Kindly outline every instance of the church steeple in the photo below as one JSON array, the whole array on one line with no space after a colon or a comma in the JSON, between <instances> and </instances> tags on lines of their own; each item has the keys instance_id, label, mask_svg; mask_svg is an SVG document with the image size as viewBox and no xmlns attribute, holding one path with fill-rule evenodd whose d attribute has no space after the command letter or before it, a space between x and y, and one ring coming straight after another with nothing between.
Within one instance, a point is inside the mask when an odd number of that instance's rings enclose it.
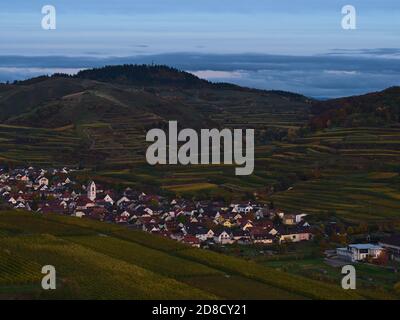
<instances>
[{"instance_id":1,"label":"church steeple","mask_svg":"<svg viewBox=\"0 0 400 320\"><path fill-rule=\"evenodd\" d=\"M94 181L90 181L87 188L87 198L93 201L96 199L96 185Z\"/></svg>"}]
</instances>

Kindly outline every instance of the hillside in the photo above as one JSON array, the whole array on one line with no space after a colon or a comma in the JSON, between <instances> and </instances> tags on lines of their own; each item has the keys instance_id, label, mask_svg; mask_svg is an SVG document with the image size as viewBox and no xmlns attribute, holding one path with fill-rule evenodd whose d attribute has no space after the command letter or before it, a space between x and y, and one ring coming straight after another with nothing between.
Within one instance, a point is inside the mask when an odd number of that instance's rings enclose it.
<instances>
[{"instance_id":1,"label":"hillside","mask_svg":"<svg viewBox=\"0 0 400 320\"><path fill-rule=\"evenodd\" d=\"M191 248L173 241L123 227L77 218L53 215L37 216L31 213L13 211L0 211L0 298L9 299L35 298L44 299L361 299L372 296L379 299L378 293L362 291L344 291L337 285L320 282L285 273L256 263L222 255L206 250ZM40 289L41 277L41 266L52 264L57 270L57 290L46 292Z\"/></svg>"},{"instance_id":2,"label":"hillside","mask_svg":"<svg viewBox=\"0 0 400 320\"><path fill-rule=\"evenodd\" d=\"M318 129L339 126L351 127L374 126L381 126L393 124L399 126L400 124L400 87L392 87L380 92L370 93L365 95L335 99L316 103L312 107L311 111L315 115L311 121L311 127Z\"/></svg>"},{"instance_id":3,"label":"hillside","mask_svg":"<svg viewBox=\"0 0 400 320\"><path fill-rule=\"evenodd\" d=\"M78 166L87 169L78 174L81 180L93 179L117 186L128 186L199 198L249 199L254 198L273 202L282 209L312 213L317 216L343 219L351 223L367 222L380 225L390 222L400 222L399 210L400 178L400 130L398 123L399 88L391 88L379 93L320 102L295 94L277 91L261 91L225 84L213 84L167 67L117 66L85 71L75 77L64 76L42 77L9 85L0 85L0 162L7 165L32 164L43 166ZM148 128L164 126L167 120L178 120L182 127L254 128L256 133L256 162L254 175L246 177L235 177L232 166L215 165L206 167L196 166L167 166L151 167L146 164L144 157L146 147L145 134ZM169 76L176 80L167 82Z\"/></svg>"},{"instance_id":4,"label":"hillside","mask_svg":"<svg viewBox=\"0 0 400 320\"><path fill-rule=\"evenodd\" d=\"M106 161L112 165L127 165L139 161L143 161L145 133L148 128L164 126L168 120L177 120L181 126L196 128L218 127L227 125L236 127L246 125L254 127L263 127L266 121L273 122L276 127L285 129L288 123L299 125L305 122L309 106L307 98L295 94L254 90L226 84L212 84L187 73L163 66L115 66L83 71L74 77L63 75L56 75L52 77L42 77L0 86L0 129L3 133L0 140L0 148L3 157L11 162L28 160L34 163L65 165L103 166ZM58 150L53 150L49 143L49 136L55 136L58 148L65 149L67 154L60 162ZM26 135L30 127L32 134ZM243 114L247 117L244 123ZM37 162L38 157L44 160Z\"/></svg>"},{"instance_id":5,"label":"hillside","mask_svg":"<svg viewBox=\"0 0 400 320\"><path fill-rule=\"evenodd\" d=\"M5 111L2 116L4 123L15 125L46 128L56 128L71 124L79 125L100 122L116 122L116 126L121 118L133 120L136 127L142 127L149 123L154 124L161 120L177 119L183 122L198 121L200 126L205 118L190 106L178 102L174 103L143 90L94 81L59 77L45 79L39 82L24 84L18 84L15 88L5 91L0 98L0 108Z\"/></svg>"}]
</instances>

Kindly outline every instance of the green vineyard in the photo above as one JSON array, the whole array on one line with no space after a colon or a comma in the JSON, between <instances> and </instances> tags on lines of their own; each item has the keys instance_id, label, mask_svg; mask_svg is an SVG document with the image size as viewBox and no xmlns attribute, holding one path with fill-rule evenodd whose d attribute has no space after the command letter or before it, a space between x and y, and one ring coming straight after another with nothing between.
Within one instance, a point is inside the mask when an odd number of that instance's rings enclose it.
<instances>
[{"instance_id":1,"label":"green vineyard","mask_svg":"<svg viewBox=\"0 0 400 320\"><path fill-rule=\"evenodd\" d=\"M379 299L379 294L362 291L343 291L339 284L324 283L283 272L260 264L202 249L196 249L156 236L114 225L77 218L53 215L41 216L26 212L12 211L0 211L0 298L7 299L35 298L40 299L362 299L372 296ZM57 289L46 291L41 288L41 268L45 265L53 265L57 272Z\"/></svg>"}]
</instances>

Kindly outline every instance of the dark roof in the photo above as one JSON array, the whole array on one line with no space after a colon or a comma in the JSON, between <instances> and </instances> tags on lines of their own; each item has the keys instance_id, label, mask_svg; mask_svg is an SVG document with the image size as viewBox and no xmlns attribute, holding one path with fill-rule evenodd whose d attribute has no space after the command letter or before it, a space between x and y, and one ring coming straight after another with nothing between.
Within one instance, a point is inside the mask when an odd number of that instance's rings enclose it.
<instances>
[{"instance_id":1,"label":"dark roof","mask_svg":"<svg viewBox=\"0 0 400 320\"><path fill-rule=\"evenodd\" d=\"M206 234L208 231L208 229L201 225L190 224L185 226L187 232L192 235L201 234Z\"/></svg>"},{"instance_id":2,"label":"dark roof","mask_svg":"<svg viewBox=\"0 0 400 320\"><path fill-rule=\"evenodd\" d=\"M252 237L256 240L263 240L268 239L273 240L275 237L273 235L266 233L264 234L256 234Z\"/></svg>"},{"instance_id":3,"label":"dark roof","mask_svg":"<svg viewBox=\"0 0 400 320\"><path fill-rule=\"evenodd\" d=\"M277 229L280 235L300 234L303 233L311 233L311 229L309 227L299 226L279 226Z\"/></svg>"},{"instance_id":4,"label":"dark roof","mask_svg":"<svg viewBox=\"0 0 400 320\"><path fill-rule=\"evenodd\" d=\"M219 236L224 232L225 232L229 235L231 235L231 231L227 229L222 229L220 230L216 232L215 232L214 236L218 237Z\"/></svg>"},{"instance_id":5,"label":"dark roof","mask_svg":"<svg viewBox=\"0 0 400 320\"><path fill-rule=\"evenodd\" d=\"M250 232L242 230L243 229L237 229L232 231L233 236L237 237L241 237L250 236Z\"/></svg>"}]
</instances>

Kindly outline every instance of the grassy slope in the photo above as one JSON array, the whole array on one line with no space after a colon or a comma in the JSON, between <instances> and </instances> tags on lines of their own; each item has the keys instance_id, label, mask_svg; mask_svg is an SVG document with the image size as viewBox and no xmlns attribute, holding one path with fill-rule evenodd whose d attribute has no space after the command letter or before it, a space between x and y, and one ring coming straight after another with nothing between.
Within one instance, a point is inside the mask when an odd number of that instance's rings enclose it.
<instances>
[{"instance_id":1,"label":"grassy slope","mask_svg":"<svg viewBox=\"0 0 400 320\"><path fill-rule=\"evenodd\" d=\"M74 298L87 299L91 298L106 299L118 298L125 299L213 299L217 298L290 299L360 299L366 296L362 293L345 291L337 285L320 282L285 273L259 264L207 251L188 247L170 240L113 225L74 218L50 215L45 217L35 216L29 213L12 211L1 211L0 216L0 298ZM47 264L55 265L58 275L58 289L51 292L44 292L39 289L41 276L40 271L42 266Z\"/></svg>"}]
</instances>

